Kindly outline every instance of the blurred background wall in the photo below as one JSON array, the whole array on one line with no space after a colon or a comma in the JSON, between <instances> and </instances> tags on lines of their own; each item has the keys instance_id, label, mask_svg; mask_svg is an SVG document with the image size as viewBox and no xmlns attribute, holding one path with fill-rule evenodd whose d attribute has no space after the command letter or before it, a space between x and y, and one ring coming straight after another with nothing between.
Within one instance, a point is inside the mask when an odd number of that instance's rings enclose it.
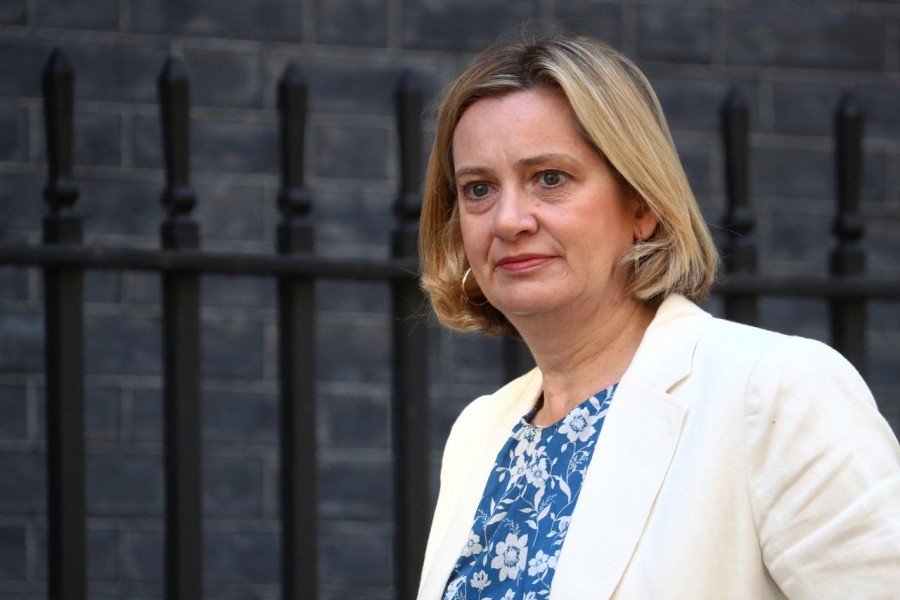
<instances>
[{"instance_id":1,"label":"blurred background wall","mask_svg":"<svg viewBox=\"0 0 900 600\"><path fill-rule=\"evenodd\" d=\"M163 177L156 81L167 55L183 58L192 80L192 174L204 248L269 253L274 247L278 182L276 83L289 60L298 64L310 84L307 185L313 190L318 253L345 256L387 256L399 172L392 95L400 73L410 69L436 94L482 46L530 18L600 37L639 62L661 98L692 184L711 225L723 222L724 182L718 109L731 86L740 88L751 109L751 182L763 272L782 275L826 274L835 201L832 114L843 91L853 91L867 116L863 205L870 274L900 280L900 4L889 0L107 0L0 0L0 241L38 243L44 206L40 195L46 176L40 74L53 46L66 50L76 71L76 174L81 196L75 210L85 218L86 243L157 247ZM163 515L160 285L157 275L93 271L86 279L89 578L92 598L161 599ZM278 486L274 281L207 276L203 284L205 574L208 598L278 598ZM389 295L381 283L325 283L319 285L320 574L323 599L392 598ZM39 270L4 267L0 269L0 600L46 598L42 290ZM433 328L432 445L436 463L451 420L468 400L503 383L498 341L449 335ZM895 302L870 305L870 381L887 419L900 431L900 310ZM763 326L828 340L827 309L823 301L767 299L760 306ZM708 308L720 313L720 301L713 297Z\"/></svg>"}]
</instances>

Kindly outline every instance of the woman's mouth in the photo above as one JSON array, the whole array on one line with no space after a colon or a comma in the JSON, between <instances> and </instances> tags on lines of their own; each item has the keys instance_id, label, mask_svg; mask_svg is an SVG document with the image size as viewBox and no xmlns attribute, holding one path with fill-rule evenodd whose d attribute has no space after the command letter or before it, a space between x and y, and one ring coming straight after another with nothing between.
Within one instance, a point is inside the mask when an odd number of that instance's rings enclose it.
<instances>
[{"instance_id":1,"label":"woman's mouth","mask_svg":"<svg viewBox=\"0 0 900 600\"><path fill-rule=\"evenodd\" d=\"M530 254L521 254L519 255L509 256L502 259L498 262L498 267L507 272L511 273L527 271L538 267L551 260L552 257L546 255Z\"/></svg>"}]
</instances>

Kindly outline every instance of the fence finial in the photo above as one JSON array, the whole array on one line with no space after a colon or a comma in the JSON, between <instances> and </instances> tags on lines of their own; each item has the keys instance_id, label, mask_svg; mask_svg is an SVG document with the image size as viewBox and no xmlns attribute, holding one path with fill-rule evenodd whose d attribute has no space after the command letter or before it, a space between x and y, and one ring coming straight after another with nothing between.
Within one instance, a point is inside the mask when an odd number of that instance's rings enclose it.
<instances>
[{"instance_id":1,"label":"fence finial","mask_svg":"<svg viewBox=\"0 0 900 600\"><path fill-rule=\"evenodd\" d=\"M732 88L722 107L722 128L724 145L728 207L725 217L724 229L727 235L724 261L727 274L752 274L757 272L758 255L754 233L755 221L750 205L748 178L749 164L749 145L748 141L749 111L747 103L737 88ZM757 319L757 299L753 294L727 296L725 300L725 311L728 318L746 323L755 323Z\"/></svg>"},{"instance_id":2,"label":"fence finial","mask_svg":"<svg viewBox=\"0 0 900 600\"><path fill-rule=\"evenodd\" d=\"M171 56L166 62L158 80L158 87L161 110L163 144L166 172L166 187L162 195L162 201L169 216L163 226L163 245L168 248L196 248L199 244L199 230L191 215L197 200L189 182L190 136L189 132L190 114L190 85L185 67L179 59Z\"/></svg>"},{"instance_id":3,"label":"fence finial","mask_svg":"<svg viewBox=\"0 0 900 600\"><path fill-rule=\"evenodd\" d=\"M864 120L862 112L852 95L846 93L840 100L835 116L835 131L837 146L837 191L838 211L834 224L833 230L838 240L838 248L833 257L833 271L834 275L856 274L864 272L865 255L860 247L865 228L859 214L862 173L862 143Z\"/></svg>"},{"instance_id":4,"label":"fence finial","mask_svg":"<svg viewBox=\"0 0 900 600\"><path fill-rule=\"evenodd\" d=\"M280 131L282 187L278 199L279 208L285 221L305 216L310 212L312 205L311 193L304 187L304 172L305 140L308 94L306 81L296 64L290 63L286 68L278 87L278 103L280 114Z\"/></svg>"},{"instance_id":5,"label":"fence finial","mask_svg":"<svg viewBox=\"0 0 900 600\"><path fill-rule=\"evenodd\" d=\"M421 120L425 104L425 93L420 80L414 73L407 71L400 76L395 92L395 101L400 160L400 190L395 206L395 212L403 227L416 224L421 212L422 155Z\"/></svg>"},{"instance_id":6,"label":"fence finial","mask_svg":"<svg viewBox=\"0 0 900 600\"><path fill-rule=\"evenodd\" d=\"M52 215L72 208L78 197L78 190L72 178L74 135L73 110L74 100L74 71L69 60L63 51L57 48L52 52L44 70L42 80L43 87L48 169L48 181L44 191L44 197Z\"/></svg>"}]
</instances>

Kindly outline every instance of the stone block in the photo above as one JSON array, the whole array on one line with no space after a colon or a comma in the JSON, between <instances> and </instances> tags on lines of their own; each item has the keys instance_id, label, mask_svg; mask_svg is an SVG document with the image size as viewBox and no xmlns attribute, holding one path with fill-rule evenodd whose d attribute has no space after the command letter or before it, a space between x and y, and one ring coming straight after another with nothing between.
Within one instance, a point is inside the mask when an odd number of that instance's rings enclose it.
<instances>
[{"instance_id":1,"label":"stone block","mask_svg":"<svg viewBox=\"0 0 900 600\"><path fill-rule=\"evenodd\" d=\"M7 108L0 108L0 131L4 132L0 140L0 161L25 162L28 158L28 113L25 109L11 107Z\"/></svg>"},{"instance_id":2,"label":"stone block","mask_svg":"<svg viewBox=\"0 0 900 600\"><path fill-rule=\"evenodd\" d=\"M123 299L122 286L123 273L116 271L106 271L92 270L85 272L84 287L84 294L85 302L89 304L94 303L112 304L121 302Z\"/></svg>"},{"instance_id":3,"label":"stone block","mask_svg":"<svg viewBox=\"0 0 900 600\"><path fill-rule=\"evenodd\" d=\"M219 377L249 379L257 379L263 377L264 367L263 362L266 355L264 344L263 324L254 321L220 320L206 320L202 322L201 340L202 344L201 353L202 373L207 377Z\"/></svg>"},{"instance_id":4,"label":"stone block","mask_svg":"<svg viewBox=\"0 0 900 600\"><path fill-rule=\"evenodd\" d=\"M28 271L24 268L0 266L0 299L7 300L24 300L28 298L29 292Z\"/></svg>"},{"instance_id":5,"label":"stone block","mask_svg":"<svg viewBox=\"0 0 900 600\"><path fill-rule=\"evenodd\" d=\"M162 370L161 354L162 350L161 325L159 319L111 316L86 316L85 321L85 370L88 375L153 375L160 374Z\"/></svg>"},{"instance_id":6,"label":"stone block","mask_svg":"<svg viewBox=\"0 0 900 600\"><path fill-rule=\"evenodd\" d=\"M11 580L25 580L27 576L27 560L26 533L24 527L0 527L0 580L7 582Z\"/></svg>"},{"instance_id":7,"label":"stone block","mask_svg":"<svg viewBox=\"0 0 900 600\"><path fill-rule=\"evenodd\" d=\"M33 516L46 514L46 456L42 453L18 453L9 452L0 454L0 514L8 516Z\"/></svg>"},{"instance_id":8,"label":"stone block","mask_svg":"<svg viewBox=\"0 0 900 600\"><path fill-rule=\"evenodd\" d=\"M134 441L143 442L161 443L163 439L164 425L164 406L163 391L159 389L142 389L132 390L132 421L131 426Z\"/></svg>"},{"instance_id":9,"label":"stone block","mask_svg":"<svg viewBox=\"0 0 900 600\"><path fill-rule=\"evenodd\" d=\"M0 71L3 75L0 79L0 96L42 98L42 88L41 79L43 70L49 58L54 45L50 42L43 41L27 37L14 38L10 37L0 38ZM63 48L68 50L67 46Z\"/></svg>"},{"instance_id":10,"label":"stone block","mask_svg":"<svg viewBox=\"0 0 900 600\"><path fill-rule=\"evenodd\" d=\"M0 0L0 23L7 25L24 25L27 18L27 4L26 0Z\"/></svg>"},{"instance_id":11,"label":"stone block","mask_svg":"<svg viewBox=\"0 0 900 600\"><path fill-rule=\"evenodd\" d=\"M136 529L132 529L123 534L122 545L122 557L121 580L129 582L162 582L164 578L164 535L162 531L152 531Z\"/></svg>"},{"instance_id":12,"label":"stone block","mask_svg":"<svg viewBox=\"0 0 900 600\"><path fill-rule=\"evenodd\" d=\"M33 13L30 25L42 27L55 27L76 30L117 30L119 21L119 2L115 0L88 0L75 3L46 0L37 0L33 4Z\"/></svg>"},{"instance_id":13,"label":"stone block","mask_svg":"<svg viewBox=\"0 0 900 600\"><path fill-rule=\"evenodd\" d=\"M314 151L311 156L313 160L315 174L320 177L346 179L387 180L394 169L392 164L395 159L393 131L389 132L382 128L360 127L313 126L312 130Z\"/></svg>"},{"instance_id":14,"label":"stone block","mask_svg":"<svg viewBox=\"0 0 900 600\"><path fill-rule=\"evenodd\" d=\"M276 309L277 282L274 278L244 277L235 277L210 275L201 279L203 307L233 308Z\"/></svg>"},{"instance_id":15,"label":"stone block","mask_svg":"<svg viewBox=\"0 0 900 600\"><path fill-rule=\"evenodd\" d=\"M331 461L331 460L320 461L319 484L319 504L320 518L347 521L388 521L392 519L393 501L393 477L392 465L387 462Z\"/></svg>"},{"instance_id":16,"label":"stone block","mask_svg":"<svg viewBox=\"0 0 900 600\"><path fill-rule=\"evenodd\" d=\"M321 312L335 311L340 312L364 312L383 315L388 318L388 313L391 309L391 299L389 286L381 282L346 281L340 280L322 280L317 285L317 309ZM334 243L339 243L340 236L334 236Z\"/></svg>"},{"instance_id":17,"label":"stone block","mask_svg":"<svg viewBox=\"0 0 900 600\"><path fill-rule=\"evenodd\" d=\"M165 217L164 210L160 203L162 188L161 184L141 181L126 181L85 179L79 181L81 192L77 206L77 211L84 219L85 235L126 235L154 237L159 235L159 225Z\"/></svg>"},{"instance_id":18,"label":"stone block","mask_svg":"<svg viewBox=\"0 0 900 600\"><path fill-rule=\"evenodd\" d=\"M885 30L881 16L859 15L842 12L811 11L734 10L727 12L726 41L726 54L728 63L737 65L860 70L880 70L884 68Z\"/></svg>"},{"instance_id":19,"label":"stone block","mask_svg":"<svg viewBox=\"0 0 900 600\"><path fill-rule=\"evenodd\" d=\"M112 455L89 454L86 463L87 491L87 510L90 515L106 517L160 517L163 513L164 501L163 464L161 456L152 456L121 453Z\"/></svg>"},{"instance_id":20,"label":"stone block","mask_svg":"<svg viewBox=\"0 0 900 600\"><path fill-rule=\"evenodd\" d=\"M42 218L45 212L45 205L43 199L43 190L45 179L36 176L24 175L2 174L0 178L0 240L7 241L19 241L18 236L25 233L36 233L42 231Z\"/></svg>"},{"instance_id":21,"label":"stone block","mask_svg":"<svg viewBox=\"0 0 900 600\"><path fill-rule=\"evenodd\" d=\"M138 102L156 104L158 99L157 88L157 79L168 56L167 46L162 43L158 46L136 45L108 42L92 42L76 43L72 42L66 46L76 73L76 97L80 100L93 100L111 102Z\"/></svg>"},{"instance_id":22,"label":"stone block","mask_svg":"<svg viewBox=\"0 0 900 600\"><path fill-rule=\"evenodd\" d=\"M637 39L637 57L642 60L696 63L709 63L712 58L712 51L714 27L713 10L704 8L655 6L641 6L638 10Z\"/></svg>"},{"instance_id":23,"label":"stone block","mask_svg":"<svg viewBox=\"0 0 900 600\"><path fill-rule=\"evenodd\" d=\"M397 226L393 211L395 196L363 191L354 194L338 193L322 194L317 200L312 214L313 222L316 227L316 244L323 252L331 255L372 257L388 255L392 230Z\"/></svg>"},{"instance_id":24,"label":"stone block","mask_svg":"<svg viewBox=\"0 0 900 600\"><path fill-rule=\"evenodd\" d=\"M194 129L195 139L192 159L198 171L276 174L278 170L278 139L277 126L273 123L225 121L204 121L195 121Z\"/></svg>"},{"instance_id":25,"label":"stone block","mask_svg":"<svg viewBox=\"0 0 900 600\"><path fill-rule=\"evenodd\" d=\"M308 110L310 114L395 115L394 93L403 73L409 71L415 75L429 97L438 86L438 66L404 61L402 56L395 60L387 60L377 55L364 59L347 59L336 56L322 58L273 53L264 57L266 64L266 82L263 88L269 92L274 104L278 84L290 62L296 65L307 85L308 93Z\"/></svg>"},{"instance_id":26,"label":"stone block","mask_svg":"<svg viewBox=\"0 0 900 600\"><path fill-rule=\"evenodd\" d=\"M107 529L89 528L87 532L87 570L89 582L112 582L118 580L119 546L119 532L114 529Z\"/></svg>"},{"instance_id":27,"label":"stone block","mask_svg":"<svg viewBox=\"0 0 900 600\"><path fill-rule=\"evenodd\" d=\"M675 131L684 130L719 132L721 125L721 109L731 88L735 86L739 89L748 105L751 119L750 128L754 129L754 117L759 114L756 100L757 94L755 85L746 82L715 79L675 77L659 73L657 67L647 69L647 74L660 101L670 128Z\"/></svg>"},{"instance_id":28,"label":"stone block","mask_svg":"<svg viewBox=\"0 0 900 600\"><path fill-rule=\"evenodd\" d=\"M255 108L260 108L262 101L262 87L263 77L261 57L258 53L214 51L194 49L185 51L184 60L190 76L192 95L192 103L197 106L213 106Z\"/></svg>"},{"instance_id":29,"label":"stone block","mask_svg":"<svg viewBox=\"0 0 900 600\"><path fill-rule=\"evenodd\" d=\"M504 384L506 380L503 368L503 343L501 338L492 338L480 335L476 336L456 335L451 337L452 357L452 366L445 363L443 376L434 382L448 381L454 384L493 385L498 388Z\"/></svg>"},{"instance_id":30,"label":"stone block","mask_svg":"<svg viewBox=\"0 0 900 600\"><path fill-rule=\"evenodd\" d=\"M779 132L807 134L832 135L834 130L834 114L842 93L840 86L834 85L792 82L780 82L773 85L772 99L775 130Z\"/></svg>"},{"instance_id":31,"label":"stone block","mask_svg":"<svg viewBox=\"0 0 900 600\"><path fill-rule=\"evenodd\" d=\"M203 395L203 439L210 442L268 444L277 444L279 431L279 411L277 394L255 393L218 390L206 390Z\"/></svg>"},{"instance_id":32,"label":"stone block","mask_svg":"<svg viewBox=\"0 0 900 600\"><path fill-rule=\"evenodd\" d=\"M865 233L865 242L868 253L867 258L869 272L878 273L880 277L888 277L894 280L900 279L900 266L897 258L900 254L900 238L897 234L898 224L896 219L870 219L867 223Z\"/></svg>"},{"instance_id":33,"label":"stone block","mask_svg":"<svg viewBox=\"0 0 900 600\"><path fill-rule=\"evenodd\" d=\"M388 4L387 0L346 0L338 3L326 0L316 0L316 42L322 44L330 44L356 46L379 46L383 47L387 45Z\"/></svg>"},{"instance_id":34,"label":"stone block","mask_svg":"<svg viewBox=\"0 0 900 600\"><path fill-rule=\"evenodd\" d=\"M0 386L0 441L12 441L25 440L28 436L28 404L27 391L24 385L5 384Z\"/></svg>"},{"instance_id":35,"label":"stone block","mask_svg":"<svg viewBox=\"0 0 900 600\"><path fill-rule=\"evenodd\" d=\"M157 273L133 272L123 274L123 295L127 302L147 306L159 306L162 302L162 278Z\"/></svg>"},{"instance_id":36,"label":"stone block","mask_svg":"<svg viewBox=\"0 0 900 600\"><path fill-rule=\"evenodd\" d=\"M226 457L206 456L204 460L204 481L203 498L204 516L208 518L237 518L246 519L261 518L263 511L263 460L256 458Z\"/></svg>"},{"instance_id":37,"label":"stone block","mask_svg":"<svg viewBox=\"0 0 900 600\"><path fill-rule=\"evenodd\" d=\"M240 2L224 3L217 0L188 0L181 2L170 2L166 0L143 0L131 3L131 19L133 31L141 33L203 37L229 38L273 41L300 42L303 25L303 3L285 2L281 0L244 0Z\"/></svg>"},{"instance_id":38,"label":"stone block","mask_svg":"<svg viewBox=\"0 0 900 600\"><path fill-rule=\"evenodd\" d=\"M601 4L592 2L588 0L563 0L555 3L555 21L562 30L573 33L593 36L605 42L615 48L622 48L622 7L615 4Z\"/></svg>"},{"instance_id":39,"label":"stone block","mask_svg":"<svg viewBox=\"0 0 900 600\"><path fill-rule=\"evenodd\" d=\"M772 213L770 255L773 260L807 264L804 269L807 275L818 274L827 275L831 242L830 235L833 218L830 216L777 211Z\"/></svg>"},{"instance_id":40,"label":"stone block","mask_svg":"<svg viewBox=\"0 0 900 600\"><path fill-rule=\"evenodd\" d=\"M233 532L207 531L204 541L205 552L204 561L205 581L217 584L255 583L260 584L274 584L279 581L280 549L278 533L238 531Z\"/></svg>"},{"instance_id":41,"label":"stone block","mask_svg":"<svg viewBox=\"0 0 900 600\"><path fill-rule=\"evenodd\" d=\"M537 0L524 0L512 3L495 0L434 0L427 2L415 2L408 0L403 2L402 43L405 48L452 51L478 51L485 47L501 34L515 29L525 20L539 16L539 8Z\"/></svg>"},{"instance_id":42,"label":"stone block","mask_svg":"<svg viewBox=\"0 0 900 600\"><path fill-rule=\"evenodd\" d=\"M828 332L829 320L827 303L820 299L808 298L762 297L759 302L760 327L783 333L787 335L797 335L819 339L823 338L822 334Z\"/></svg>"},{"instance_id":43,"label":"stone block","mask_svg":"<svg viewBox=\"0 0 900 600\"><path fill-rule=\"evenodd\" d=\"M765 197L819 199L833 198L832 158L830 153L824 151L771 148L751 148L750 177L751 194L755 197Z\"/></svg>"},{"instance_id":44,"label":"stone block","mask_svg":"<svg viewBox=\"0 0 900 600\"><path fill-rule=\"evenodd\" d=\"M76 130L74 152L74 162L79 165L115 167L121 165L121 119L118 115L95 113L80 113L74 116Z\"/></svg>"},{"instance_id":45,"label":"stone block","mask_svg":"<svg viewBox=\"0 0 900 600\"><path fill-rule=\"evenodd\" d=\"M41 372L44 367L44 330L43 315L36 313L8 313L0 315L0 372L27 372L34 373Z\"/></svg>"},{"instance_id":46,"label":"stone block","mask_svg":"<svg viewBox=\"0 0 900 600\"><path fill-rule=\"evenodd\" d=\"M376 396L350 395L346 396L328 395L322 397L318 403L317 412L317 437L321 445L332 447L377 448L385 449L390 447L390 412L388 398Z\"/></svg>"},{"instance_id":47,"label":"stone block","mask_svg":"<svg viewBox=\"0 0 900 600\"><path fill-rule=\"evenodd\" d=\"M320 535L320 567L319 571L322 583L326 585L389 585L392 581L392 559L393 551L390 537L385 535L348 534L344 535Z\"/></svg>"},{"instance_id":48,"label":"stone block","mask_svg":"<svg viewBox=\"0 0 900 600\"><path fill-rule=\"evenodd\" d=\"M390 351L390 324L364 326L356 324L344 325L320 325L317 332L318 352L317 376L319 381L385 383L390 381L391 374Z\"/></svg>"},{"instance_id":49,"label":"stone block","mask_svg":"<svg viewBox=\"0 0 900 600\"><path fill-rule=\"evenodd\" d=\"M87 440L115 440L119 438L121 418L121 395L119 389L107 387L88 387L85 392L85 430Z\"/></svg>"},{"instance_id":50,"label":"stone block","mask_svg":"<svg viewBox=\"0 0 900 600\"><path fill-rule=\"evenodd\" d=\"M244 176L237 174L223 174L214 181L193 185L198 202L193 214L200 227L203 240L229 240L255 242L262 242L267 239L266 204L274 205L276 201L275 194L268 194L266 189L261 186L247 183Z\"/></svg>"},{"instance_id":51,"label":"stone block","mask_svg":"<svg viewBox=\"0 0 900 600\"><path fill-rule=\"evenodd\" d=\"M724 190L724 175L713 170L712 157L714 152L721 152L719 147L711 148L711 143L705 143L683 142L676 137L676 145L678 153L692 189L696 195L721 194ZM715 138L716 143L719 138Z\"/></svg>"}]
</instances>

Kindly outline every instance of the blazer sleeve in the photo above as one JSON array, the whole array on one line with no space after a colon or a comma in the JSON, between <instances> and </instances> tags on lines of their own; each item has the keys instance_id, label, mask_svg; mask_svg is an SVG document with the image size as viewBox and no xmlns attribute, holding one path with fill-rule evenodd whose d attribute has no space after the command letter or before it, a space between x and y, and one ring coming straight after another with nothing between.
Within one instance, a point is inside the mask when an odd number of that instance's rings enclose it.
<instances>
[{"instance_id":1,"label":"blazer sleeve","mask_svg":"<svg viewBox=\"0 0 900 600\"><path fill-rule=\"evenodd\" d=\"M900 593L900 448L890 427L878 412L873 397L860 376L844 358L824 344L799 338L784 338L769 349L758 362L748 383L745 425L747 482L759 541L769 573L788 598L825 600L853 598L896 599Z\"/></svg>"}]
</instances>

